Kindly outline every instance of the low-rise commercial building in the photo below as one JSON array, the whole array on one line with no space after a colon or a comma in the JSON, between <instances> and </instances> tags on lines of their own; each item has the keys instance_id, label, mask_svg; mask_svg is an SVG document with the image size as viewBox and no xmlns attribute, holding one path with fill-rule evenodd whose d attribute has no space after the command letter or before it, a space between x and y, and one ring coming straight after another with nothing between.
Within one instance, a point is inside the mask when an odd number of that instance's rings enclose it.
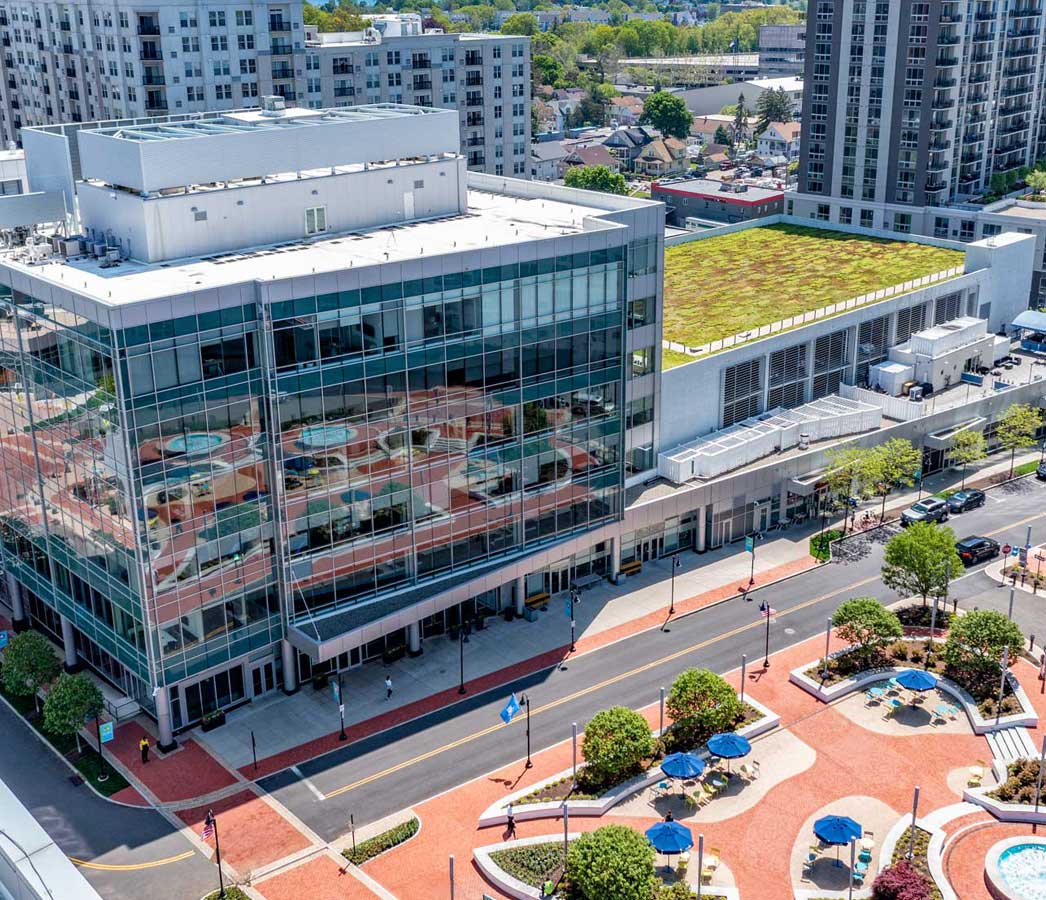
<instances>
[{"instance_id":1,"label":"low-rise commercial building","mask_svg":"<svg viewBox=\"0 0 1046 900\"><path fill-rule=\"evenodd\" d=\"M730 182L705 179L655 181L651 186L651 198L666 203L666 221L674 227L686 227L687 220L692 218L708 223L728 224L779 214L783 211L783 191L759 187L740 182Z\"/></svg>"}]
</instances>

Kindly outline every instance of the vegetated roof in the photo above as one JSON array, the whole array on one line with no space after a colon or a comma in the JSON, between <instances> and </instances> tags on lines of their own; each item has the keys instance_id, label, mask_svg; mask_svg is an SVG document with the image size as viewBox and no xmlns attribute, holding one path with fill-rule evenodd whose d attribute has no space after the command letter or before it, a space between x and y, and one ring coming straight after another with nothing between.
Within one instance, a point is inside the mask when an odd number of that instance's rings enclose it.
<instances>
[{"instance_id":1,"label":"vegetated roof","mask_svg":"<svg viewBox=\"0 0 1046 900\"><path fill-rule=\"evenodd\" d=\"M666 248L663 338L695 347L867 293L962 265L964 252L906 241L883 239L830 230L782 223L719 235Z\"/></svg>"}]
</instances>

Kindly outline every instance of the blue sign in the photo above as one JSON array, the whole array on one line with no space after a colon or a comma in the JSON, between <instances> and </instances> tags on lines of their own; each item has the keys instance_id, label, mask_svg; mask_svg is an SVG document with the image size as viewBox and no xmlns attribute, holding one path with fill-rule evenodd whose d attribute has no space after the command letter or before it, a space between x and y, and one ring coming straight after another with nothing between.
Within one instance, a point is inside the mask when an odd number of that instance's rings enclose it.
<instances>
[{"instance_id":1,"label":"blue sign","mask_svg":"<svg viewBox=\"0 0 1046 900\"><path fill-rule=\"evenodd\" d=\"M514 692L500 713L500 717L506 724L510 723L514 716L520 712L521 708Z\"/></svg>"},{"instance_id":2,"label":"blue sign","mask_svg":"<svg viewBox=\"0 0 1046 900\"><path fill-rule=\"evenodd\" d=\"M112 722L105 722L100 725L99 730L100 739L103 744L112 741L114 737L114 726Z\"/></svg>"},{"instance_id":3,"label":"blue sign","mask_svg":"<svg viewBox=\"0 0 1046 900\"><path fill-rule=\"evenodd\" d=\"M914 480L920 480L922 475L921 468L915 468L913 475Z\"/></svg>"},{"instance_id":4,"label":"blue sign","mask_svg":"<svg viewBox=\"0 0 1046 900\"><path fill-rule=\"evenodd\" d=\"M572 613L572 609L573 603L572 598L568 596L569 597L564 598L564 613L567 618L573 618Z\"/></svg>"},{"instance_id":5,"label":"blue sign","mask_svg":"<svg viewBox=\"0 0 1046 900\"><path fill-rule=\"evenodd\" d=\"M1019 556L1021 548L1016 547L1018 546L1013 546L1011 550L1011 556L1015 557Z\"/></svg>"},{"instance_id":6,"label":"blue sign","mask_svg":"<svg viewBox=\"0 0 1046 900\"><path fill-rule=\"evenodd\" d=\"M745 536L745 550L748 552L754 553L754 547L755 545L753 536Z\"/></svg>"},{"instance_id":7,"label":"blue sign","mask_svg":"<svg viewBox=\"0 0 1046 900\"><path fill-rule=\"evenodd\" d=\"M340 703L340 692L339 685L337 681L332 681L331 685L333 696L336 702Z\"/></svg>"},{"instance_id":8,"label":"blue sign","mask_svg":"<svg viewBox=\"0 0 1046 900\"><path fill-rule=\"evenodd\" d=\"M7 630L0 630L0 649L3 649L7 647L9 640L9 635Z\"/></svg>"}]
</instances>

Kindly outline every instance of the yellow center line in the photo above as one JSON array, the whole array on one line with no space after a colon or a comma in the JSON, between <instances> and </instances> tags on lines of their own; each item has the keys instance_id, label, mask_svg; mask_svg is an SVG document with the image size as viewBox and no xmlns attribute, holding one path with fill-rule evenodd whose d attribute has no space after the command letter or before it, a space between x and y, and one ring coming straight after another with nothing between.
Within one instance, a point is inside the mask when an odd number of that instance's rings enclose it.
<instances>
[{"instance_id":1,"label":"yellow center line","mask_svg":"<svg viewBox=\"0 0 1046 900\"><path fill-rule=\"evenodd\" d=\"M762 618L735 628L718 636L698 643L614 676L531 710L531 716L537 715L605 688L755 628L763 627ZM330 799L376 781L491 734L505 727L504 722L483 729L346 785L325 794L325 799ZM849 592L878 580L879 576L874 575L799 604L777 614L778 618L789 615L843 593ZM520 715L508 724L515 724L524 721L525 717Z\"/></svg>"},{"instance_id":2,"label":"yellow center line","mask_svg":"<svg viewBox=\"0 0 1046 900\"><path fill-rule=\"evenodd\" d=\"M85 861L74 857L69 857L70 861L80 867L97 870L108 871L136 871L154 868L170 864L187 859L195 855L195 850L190 850L180 854L163 859L134 864L108 864Z\"/></svg>"},{"instance_id":3,"label":"yellow center line","mask_svg":"<svg viewBox=\"0 0 1046 900\"><path fill-rule=\"evenodd\" d=\"M1033 515L1021 520L1014 522L990 532L986 532L984 535L990 537L999 534L1013 528L1020 527L1045 516L1046 516L1046 513L1041 513Z\"/></svg>"}]
</instances>

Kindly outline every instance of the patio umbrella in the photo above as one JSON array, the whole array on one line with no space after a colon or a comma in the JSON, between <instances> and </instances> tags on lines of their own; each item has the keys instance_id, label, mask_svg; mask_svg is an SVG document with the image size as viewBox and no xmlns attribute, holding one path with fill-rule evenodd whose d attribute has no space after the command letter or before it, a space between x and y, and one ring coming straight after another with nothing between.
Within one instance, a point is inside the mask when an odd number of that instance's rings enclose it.
<instances>
[{"instance_id":1,"label":"patio umbrella","mask_svg":"<svg viewBox=\"0 0 1046 900\"><path fill-rule=\"evenodd\" d=\"M744 737L735 733L728 732L714 735L706 742L710 753L728 760L745 756L751 751L750 742Z\"/></svg>"},{"instance_id":2,"label":"patio umbrella","mask_svg":"<svg viewBox=\"0 0 1046 900\"><path fill-rule=\"evenodd\" d=\"M907 669L898 674L895 678L898 684L909 690L918 691L926 691L934 689L938 683L938 677L925 670Z\"/></svg>"},{"instance_id":3,"label":"patio umbrella","mask_svg":"<svg viewBox=\"0 0 1046 900\"><path fill-rule=\"evenodd\" d=\"M667 755L661 765L661 770L666 776L675 779L695 778L703 772L706 766L705 762L695 754L681 752Z\"/></svg>"},{"instance_id":4,"label":"patio umbrella","mask_svg":"<svg viewBox=\"0 0 1046 900\"><path fill-rule=\"evenodd\" d=\"M829 815L815 821L814 826L814 833L823 843L839 847L861 838L863 834L862 826L851 818L843 816ZM836 862L838 863L838 854Z\"/></svg>"},{"instance_id":5,"label":"patio umbrella","mask_svg":"<svg viewBox=\"0 0 1046 900\"><path fill-rule=\"evenodd\" d=\"M685 852L693 846L693 839L691 831L686 827L675 821L663 821L655 824L644 833L646 837L657 852L666 856Z\"/></svg>"}]
</instances>

